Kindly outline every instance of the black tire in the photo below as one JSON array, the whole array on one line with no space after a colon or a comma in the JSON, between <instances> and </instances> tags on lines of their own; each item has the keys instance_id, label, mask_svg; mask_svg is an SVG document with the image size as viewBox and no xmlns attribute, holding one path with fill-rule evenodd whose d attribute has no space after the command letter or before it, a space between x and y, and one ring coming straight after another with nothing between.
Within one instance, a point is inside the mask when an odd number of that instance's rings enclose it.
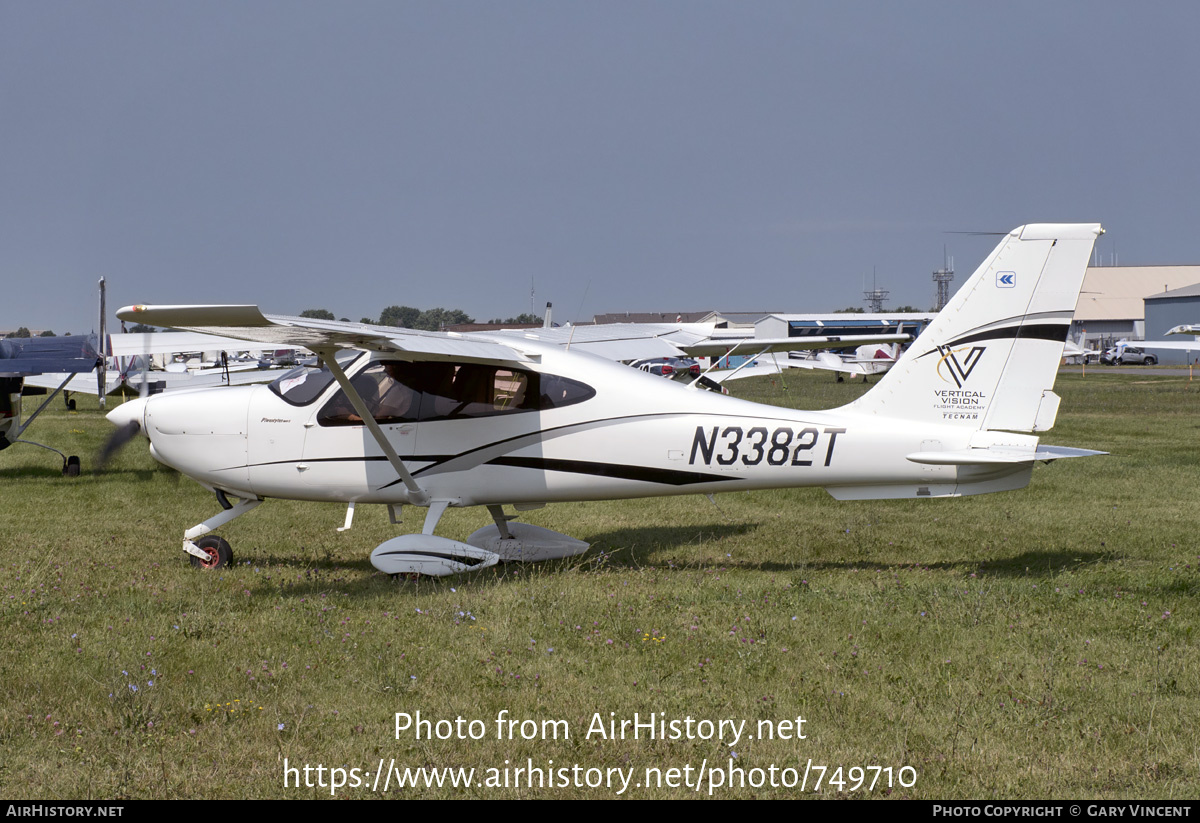
<instances>
[{"instance_id":1,"label":"black tire","mask_svg":"<svg viewBox=\"0 0 1200 823\"><path fill-rule=\"evenodd\" d=\"M1157 365L1157 358L1151 355L1147 357L1145 361L1145 365L1152 366Z\"/></svg>"},{"instance_id":2,"label":"black tire","mask_svg":"<svg viewBox=\"0 0 1200 823\"><path fill-rule=\"evenodd\" d=\"M79 477L81 470L81 466L79 457L73 455L68 457L63 472L64 476L71 477Z\"/></svg>"},{"instance_id":3,"label":"black tire","mask_svg":"<svg viewBox=\"0 0 1200 823\"><path fill-rule=\"evenodd\" d=\"M211 570L219 569L228 566L232 563L233 557L230 544L222 538L211 534L194 542L196 546L207 553L210 557L207 561L190 554L189 559L193 567Z\"/></svg>"},{"instance_id":4,"label":"black tire","mask_svg":"<svg viewBox=\"0 0 1200 823\"><path fill-rule=\"evenodd\" d=\"M72 398L66 401L66 406L69 411L76 411L76 400Z\"/></svg>"}]
</instances>

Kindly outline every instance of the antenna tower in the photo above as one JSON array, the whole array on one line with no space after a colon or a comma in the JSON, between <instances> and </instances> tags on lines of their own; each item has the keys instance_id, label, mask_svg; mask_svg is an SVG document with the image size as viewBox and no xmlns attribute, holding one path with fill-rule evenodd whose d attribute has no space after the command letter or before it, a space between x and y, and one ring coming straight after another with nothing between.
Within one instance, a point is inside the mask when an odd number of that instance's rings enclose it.
<instances>
[{"instance_id":1,"label":"antenna tower","mask_svg":"<svg viewBox=\"0 0 1200 823\"><path fill-rule=\"evenodd\" d=\"M870 313L883 313L883 303L887 299L890 292L887 290L882 290L876 287L875 278L875 273L873 268L873 286L872 290L864 291L864 298L867 302L870 308Z\"/></svg>"},{"instance_id":2,"label":"antenna tower","mask_svg":"<svg viewBox=\"0 0 1200 823\"><path fill-rule=\"evenodd\" d=\"M950 286L954 278L953 261L947 256L944 246L944 263L943 268L932 273L932 278L936 286L936 292L935 311L940 312L948 302L950 295Z\"/></svg>"}]
</instances>

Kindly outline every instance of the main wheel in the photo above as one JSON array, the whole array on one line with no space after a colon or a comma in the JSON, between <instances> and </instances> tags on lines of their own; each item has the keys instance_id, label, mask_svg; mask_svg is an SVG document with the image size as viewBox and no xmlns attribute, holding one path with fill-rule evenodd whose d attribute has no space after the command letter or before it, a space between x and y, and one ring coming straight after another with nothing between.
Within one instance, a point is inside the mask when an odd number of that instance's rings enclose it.
<instances>
[{"instance_id":1,"label":"main wheel","mask_svg":"<svg viewBox=\"0 0 1200 823\"><path fill-rule=\"evenodd\" d=\"M217 536L206 536L194 542L196 546L208 554L208 559L204 560L194 555L188 554L191 564L195 567L209 569L216 569L231 565L233 557L230 545L226 540Z\"/></svg>"},{"instance_id":2,"label":"main wheel","mask_svg":"<svg viewBox=\"0 0 1200 823\"><path fill-rule=\"evenodd\" d=\"M68 457L63 472L64 475L70 477L75 477L80 476L81 466L79 457L73 455Z\"/></svg>"}]
</instances>

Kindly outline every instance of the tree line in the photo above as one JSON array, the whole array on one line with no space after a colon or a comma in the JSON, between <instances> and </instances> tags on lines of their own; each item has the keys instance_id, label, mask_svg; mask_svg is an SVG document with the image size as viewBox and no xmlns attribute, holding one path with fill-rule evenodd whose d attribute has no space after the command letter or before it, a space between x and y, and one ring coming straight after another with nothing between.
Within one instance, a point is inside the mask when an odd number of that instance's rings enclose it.
<instances>
[{"instance_id":1,"label":"tree line","mask_svg":"<svg viewBox=\"0 0 1200 823\"><path fill-rule=\"evenodd\" d=\"M360 322L366 324L422 330L435 331L447 326L476 323L474 319L463 311L458 309L435 308L423 310L408 306L393 305L384 309L378 318L363 317ZM531 314L523 314L505 319L496 318L488 320L488 324L531 324L540 322L539 318ZM336 318L333 313L325 309L306 309L299 315L304 318L349 322L348 318Z\"/></svg>"},{"instance_id":2,"label":"tree line","mask_svg":"<svg viewBox=\"0 0 1200 823\"><path fill-rule=\"evenodd\" d=\"M24 339L34 337L28 327L21 326L16 330L4 336L5 338L20 339ZM51 330L44 330L37 337L56 337L57 335Z\"/></svg>"}]
</instances>

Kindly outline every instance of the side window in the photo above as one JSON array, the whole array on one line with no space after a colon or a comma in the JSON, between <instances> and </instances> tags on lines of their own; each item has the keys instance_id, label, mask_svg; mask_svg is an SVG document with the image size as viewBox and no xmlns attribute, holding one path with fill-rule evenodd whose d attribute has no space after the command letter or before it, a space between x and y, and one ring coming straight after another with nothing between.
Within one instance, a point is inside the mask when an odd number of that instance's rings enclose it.
<instances>
[{"instance_id":1,"label":"side window","mask_svg":"<svg viewBox=\"0 0 1200 823\"><path fill-rule=\"evenodd\" d=\"M540 395L538 408L543 410L568 406L586 401L595 395L595 390L583 383L556 375L542 374L540 384Z\"/></svg>"},{"instance_id":2,"label":"side window","mask_svg":"<svg viewBox=\"0 0 1200 823\"><path fill-rule=\"evenodd\" d=\"M423 363L425 378L422 382L424 397L421 413L421 420L489 416L520 411L531 411L539 409L537 386L539 374L480 364Z\"/></svg>"},{"instance_id":3,"label":"side window","mask_svg":"<svg viewBox=\"0 0 1200 823\"><path fill-rule=\"evenodd\" d=\"M594 396L595 390L580 382L553 375L472 363L381 361L369 365L350 380L378 423L383 424L482 417L559 408L582 402ZM339 390L318 413L317 422L322 426L362 425L362 420L343 391Z\"/></svg>"},{"instance_id":4,"label":"side window","mask_svg":"<svg viewBox=\"0 0 1200 823\"><path fill-rule=\"evenodd\" d=\"M416 421L420 400L420 392L413 387L413 375L408 373L409 364L399 361L387 361L371 364L352 378L351 383L379 424L391 424ZM317 421L320 426L361 425L362 419L343 390L339 390L325 405L318 414Z\"/></svg>"}]
</instances>

